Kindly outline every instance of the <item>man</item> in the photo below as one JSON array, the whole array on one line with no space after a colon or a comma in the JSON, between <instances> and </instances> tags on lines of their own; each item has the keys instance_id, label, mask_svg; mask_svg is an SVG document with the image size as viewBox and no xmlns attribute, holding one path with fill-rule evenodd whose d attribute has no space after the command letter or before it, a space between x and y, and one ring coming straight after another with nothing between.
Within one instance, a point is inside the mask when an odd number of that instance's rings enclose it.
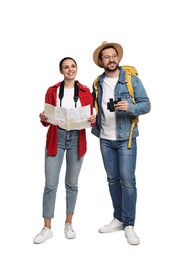
<instances>
[{"instance_id":1,"label":"man","mask_svg":"<svg viewBox=\"0 0 180 260\"><path fill-rule=\"evenodd\" d=\"M93 59L96 65L104 69L104 73L100 75L96 81L96 87L93 83L93 93L97 115L96 122L92 129L92 133L100 139L100 148L107 177L108 184L114 210L113 219L109 224L104 226L99 229L99 232L105 233L124 229L125 235L129 244L136 245L140 243L140 239L135 232L134 228L135 220L137 194L135 173L137 148L136 143L136 138L139 134L137 124L135 124L133 130L131 129L133 117L145 114L149 112L151 108L150 102L142 83L138 77L134 75L131 76L132 85L134 90L134 103L128 91L126 76L126 71L121 67L119 65L123 55L123 49L121 45L114 43L103 42L93 53ZM131 139L131 145L129 145L129 136Z\"/></svg>"}]
</instances>

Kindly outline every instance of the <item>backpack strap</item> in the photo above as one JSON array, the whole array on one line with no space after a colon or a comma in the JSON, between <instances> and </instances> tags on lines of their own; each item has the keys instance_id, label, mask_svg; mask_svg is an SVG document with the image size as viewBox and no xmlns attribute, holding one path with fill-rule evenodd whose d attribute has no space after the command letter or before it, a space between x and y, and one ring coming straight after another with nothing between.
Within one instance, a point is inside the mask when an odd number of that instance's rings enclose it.
<instances>
[{"instance_id":1,"label":"backpack strap","mask_svg":"<svg viewBox=\"0 0 180 260\"><path fill-rule=\"evenodd\" d=\"M97 84L99 80L99 76L94 80L93 85L93 92L95 93L94 98L94 106L97 114L98 112L98 88Z\"/></svg>"},{"instance_id":2,"label":"backpack strap","mask_svg":"<svg viewBox=\"0 0 180 260\"><path fill-rule=\"evenodd\" d=\"M130 131L128 143L128 148L130 149L132 145L132 138L133 130L135 126L139 121L139 120L138 116L132 116L132 120L131 118L132 121Z\"/></svg>"},{"instance_id":3,"label":"backpack strap","mask_svg":"<svg viewBox=\"0 0 180 260\"><path fill-rule=\"evenodd\" d=\"M134 89L132 83L132 75L138 76L138 73L135 67L126 65L125 65L121 67L125 70L126 74L126 85L129 93L132 99L133 104L135 104L134 91ZM132 143L132 138L133 130L135 126L139 121L139 120L138 116L132 116L131 122L132 120L130 131L128 143L128 147L130 150Z\"/></svg>"},{"instance_id":4,"label":"backpack strap","mask_svg":"<svg viewBox=\"0 0 180 260\"><path fill-rule=\"evenodd\" d=\"M125 65L121 67L125 70L126 74L126 85L129 93L132 99L132 102L135 103L134 94L134 89L132 85L132 75L138 76L138 73L135 67L126 65Z\"/></svg>"}]
</instances>

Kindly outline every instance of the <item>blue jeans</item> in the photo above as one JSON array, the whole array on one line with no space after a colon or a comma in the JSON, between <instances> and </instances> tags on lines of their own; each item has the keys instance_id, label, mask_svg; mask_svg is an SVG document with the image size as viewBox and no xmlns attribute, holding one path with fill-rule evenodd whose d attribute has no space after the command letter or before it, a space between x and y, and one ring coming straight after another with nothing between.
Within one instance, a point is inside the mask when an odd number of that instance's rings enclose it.
<instances>
[{"instance_id":1,"label":"blue jeans","mask_svg":"<svg viewBox=\"0 0 180 260\"><path fill-rule=\"evenodd\" d=\"M53 218L54 214L56 195L59 179L60 172L65 152L66 150L66 172L65 177L66 199L66 214L73 214L75 207L77 198L78 188L78 179L84 157L79 158L78 153L78 130L67 131L58 127L58 151L56 156L48 156L45 150L45 186L43 196L43 218Z\"/></svg>"},{"instance_id":2,"label":"blue jeans","mask_svg":"<svg viewBox=\"0 0 180 260\"><path fill-rule=\"evenodd\" d=\"M104 165L107 175L107 179L110 193L114 210L114 217L122 222L123 222L124 226L133 225L135 221L136 201L137 197L136 182L135 174L136 160L137 148L136 143L136 139L132 139L132 146L130 150L127 145L128 141L115 141L100 139L100 147Z\"/></svg>"}]
</instances>

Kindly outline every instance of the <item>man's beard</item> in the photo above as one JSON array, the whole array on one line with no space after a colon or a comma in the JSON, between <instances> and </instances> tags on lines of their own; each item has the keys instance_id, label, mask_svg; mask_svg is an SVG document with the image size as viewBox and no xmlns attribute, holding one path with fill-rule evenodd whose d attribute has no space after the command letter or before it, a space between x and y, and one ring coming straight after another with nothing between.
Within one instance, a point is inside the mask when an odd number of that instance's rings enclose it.
<instances>
[{"instance_id":1,"label":"man's beard","mask_svg":"<svg viewBox=\"0 0 180 260\"><path fill-rule=\"evenodd\" d=\"M116 63L116 67L112 69L108 67L104 67L104 70L108 72L113 72L117 70L118 69L118 65Z\"/></svg>"}]
</instances>

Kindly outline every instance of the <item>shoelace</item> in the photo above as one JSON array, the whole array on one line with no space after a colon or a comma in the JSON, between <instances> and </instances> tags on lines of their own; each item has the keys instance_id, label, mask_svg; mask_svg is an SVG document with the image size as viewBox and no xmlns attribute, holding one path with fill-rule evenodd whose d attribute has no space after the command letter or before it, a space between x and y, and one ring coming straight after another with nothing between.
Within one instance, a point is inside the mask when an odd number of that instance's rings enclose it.
<instances>
[{"instance_id":1,"label":"shoelace","mask_svg":"<svg viewBox=\"0 0 180 260\"><path fill-rule=\"evenodd\" d=\"M71 231L74 232L73 228L71 224L66 224L65 227L66 232L67 231Z\"/></svg>"},{"instance_id":2,"label":"shoelace","mask_svg":"<svg viewBox=\"0 0 180 260\"><path fill-rule=\"evenodd\" d=\"M46 230L45 226L41 231L40 234L40 235L44 235L44 234Z\"/></svg>"}]
</instances>

